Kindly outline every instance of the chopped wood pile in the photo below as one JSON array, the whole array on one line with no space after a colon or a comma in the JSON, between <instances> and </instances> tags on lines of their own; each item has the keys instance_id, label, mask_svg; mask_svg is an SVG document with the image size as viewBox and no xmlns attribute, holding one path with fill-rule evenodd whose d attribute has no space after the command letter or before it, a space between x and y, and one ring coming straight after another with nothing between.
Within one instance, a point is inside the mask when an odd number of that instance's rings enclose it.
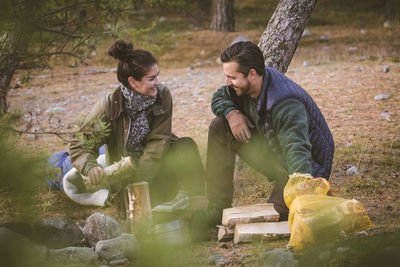
<instances>
[{"instance_id":1,"label":"chopped wood pile","mask_svg":"<svg viewBox=\"0 0 400 267\"><path fill-rule=\"evenodd\" d=\"M234 243L247 242L251 241L256 238L260 238L276 236L289 236L290 234L289 226L287 221L279 222L279 215L272 203L268 203L264 204L259 204L242 206L225 209L223 210L222 223L219 227L218 236L218 241L227 241L233 239Z\"/></svg>"}]
</instances>

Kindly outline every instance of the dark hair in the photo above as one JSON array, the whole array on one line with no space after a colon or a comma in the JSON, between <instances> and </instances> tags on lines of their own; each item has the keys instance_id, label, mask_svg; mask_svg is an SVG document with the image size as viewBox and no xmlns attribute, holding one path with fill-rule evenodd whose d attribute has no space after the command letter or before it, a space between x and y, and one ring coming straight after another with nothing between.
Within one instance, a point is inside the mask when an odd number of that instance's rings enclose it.
<instances>
[{"instance_id":1,"label":"dark hair","mask_svg":"<svg viewBox=\"0 0 400 267\"><path fill-rule=\"evenodd\" d=\"M118 40L109 48L108 53L109 55L119 60L117 71L117 75L118 79L125 87L130 88L128 78L132 76L135 80L140 81L147 73L152 65L157 63L157 59L149 52L144 50L134 49L132 43L127 43L122 40Z\"/></svg>"},{"instance_id":2,"label":"dark hair","mask_svg":"<svg viewBox=\"0 0 400 267\"><path fill-rule=\"evenodd\" d=\"M237 42L233 44L229 47L224 50L221 55L221 61L224 63L231 62L233 61L238 63L239 67L237 71L241 73L246 77L251 69L255 69L258 75L263 75L265 70L265 66L263 54L259 47L255 44L251 42L247 41L245 42Z\"/></svg>"}]
</instances>

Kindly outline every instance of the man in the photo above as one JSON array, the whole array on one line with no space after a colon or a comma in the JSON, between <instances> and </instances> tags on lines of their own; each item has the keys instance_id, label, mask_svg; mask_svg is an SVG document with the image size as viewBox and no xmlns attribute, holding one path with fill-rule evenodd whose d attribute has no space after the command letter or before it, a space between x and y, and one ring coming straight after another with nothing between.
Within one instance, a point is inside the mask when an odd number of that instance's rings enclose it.
<instances>
[{"instance_id":1,"label":"man","mask_svg":"<svg viewBox=\"0 0 400 267\"><path fill-rule=\"evenodd\" d=\"M233 191L233 178L236 153L240 156L245 162L271 180L276 182L268 202L274 203L274 207L280 215L280 220L287 220L288 214L288 209L283 199L283 190L288 179L288 175L295 172L308 173L315 177L321 177L328 179L330 175L334 150L334 142L330 131L323 115L313 100L304 89L276 70L265 66L262 52L256 44L249 42L238 42L227 48L221 55L221 59L226 80L226 84L215 92L211 105L213 113L217 116L211 123L209 129L207 159L207 168L208 174L207 183L209 203L209 216L213 225L220 223L222 210L231 206Z\"/></svg>"}]
</instances>

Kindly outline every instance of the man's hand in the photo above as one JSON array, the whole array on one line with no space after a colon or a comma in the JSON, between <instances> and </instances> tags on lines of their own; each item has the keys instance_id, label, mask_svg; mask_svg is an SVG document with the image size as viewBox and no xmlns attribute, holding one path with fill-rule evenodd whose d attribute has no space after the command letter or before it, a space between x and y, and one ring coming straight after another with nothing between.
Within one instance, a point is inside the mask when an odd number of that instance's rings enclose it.
<instances>
[{"instance_id":1,"label":"man's hand","mask_svg":"<svg viewBox=\"0 0 400 267\"><path fill-rule=\"evenodd\" d=\"M90 169L89 168L88 175L88 183L91 185L95 185L100 183L103 179L105 175L103 167L99 166L97 166Z\"/></svg>"},{"instance_id":2,"label":"man's hand","mask_svg":"<svg viewBox=\"0 0 400 267\"><path fill-rule=\"evenodd\" d=\"M251 134L249 130L249 127L254 129L254 126L249 119L245 116L238 110L232 110L226 115L226 119L227 119L232 132L234 136L239 142L248 143L249 139L251 138Z\"/></svg>"}]
</instances>

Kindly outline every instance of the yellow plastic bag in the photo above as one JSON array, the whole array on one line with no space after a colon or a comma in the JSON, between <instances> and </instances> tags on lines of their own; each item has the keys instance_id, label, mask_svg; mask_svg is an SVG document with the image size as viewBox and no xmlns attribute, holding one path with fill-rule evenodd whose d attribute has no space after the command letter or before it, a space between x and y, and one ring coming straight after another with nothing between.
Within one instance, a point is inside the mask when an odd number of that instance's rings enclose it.
<instances>
[{"instance_id":1,"label":"yellow plastic bag","mask_svg":"<svg viewBox=\"0 0 400 267\"><path fill-rule=\"evenodd\" d=\"M290 175L287 183L284 189L284 201L289 208L294 199L299 196L304 195L326 195L330 189L330 185L328 181L322 178L315 178L308 174L296 173Z\"/></svg>"},{"instance_id":2,"label":"yellow plastic bag","mask_svg":"<svg viewBox=\"0 0 400 267\"><path fill-rule=\"evenodd\" d=\"M361 203L356 200L350 200L326 195L330 188L329 182L321 178L316 179L304 174L295 173L289 177L289 180L284 190L284 198L289 208L289 224L291 235L289 245L295 249L299 250L303 249L312 244L320 244L333 241L339 237L349 235L369 228L374 226L367 215Z\"/></svg>"}]
</instances>

